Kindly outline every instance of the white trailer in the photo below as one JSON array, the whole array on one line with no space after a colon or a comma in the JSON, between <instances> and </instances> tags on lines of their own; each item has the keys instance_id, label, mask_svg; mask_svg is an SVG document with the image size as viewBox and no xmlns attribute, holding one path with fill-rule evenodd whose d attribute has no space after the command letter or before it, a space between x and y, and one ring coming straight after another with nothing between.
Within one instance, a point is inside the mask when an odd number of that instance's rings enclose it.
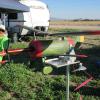
<instances>
[{"instance_id":1,"label":"white trailer","mask_svg":"<svg viewBox=\"0 0 100 100\"><path fill-rule=\"evenodd\" d=\"M4 11L5 11L6 15L4 19L5 19L5 25L7 29L8 27L9 35L9 36L13 38L14 36L16 40L16 38L19 32L20 35L24 35L28 33L29 33L29 31L20 27L21 28L17 28L14 26L21 25L22 25L30 27L34 29L37 29L43 31L47 31L49 26L50 15L48 7L44 2L37 0L11 0L11 2L7 2L10 0L3 0L0 8L1 8L0 10ZM22 4L28 7L29 9L29 11L27 12L25 12L21 11L21 5L19 4ZM5 10L2 10L2 5L7 5L8 3L8 6L6 7L7 6L3 6L3 9ZM2 12L0 13L0 17L2 17ZM26 11L25 7L24 6L25 11ZM12 6L9 5L13 4L12 5ZM8 7L10 7L10 8L6 8ZM20 6L20 11L19 9ZM21 3L18 3L19 2ZM13 9L15 10L12 10Z\"/></svg>"},{"instance_id":2,"label":"white trailer","mask_svg":"<svg viewBox=\"0 0 100 100\"><path fill-rule=\"evenodd\" d=\"M28 12L14 13L9 13L8 16L8 20L6 24L6 26L12 28L12 30L14 26L18 25L22 25L26 26L31 27L34 29L37 29L43 31L47 31L49 26L50 15L48 7L46 4L38 0L21 0L20 2L25 5L29 7L30 9L30 11ZM22 35L25 34L27 34L27 30L25 29L23 29L20 31ZM13 29L17 31L19 30Z\"/></svg>"},{"instance_id":3,"label":"white trailer","mask_svg":"<svg viewBox=\"0 0 100 100\"><path fill-rule=\"evenodd\" d=\"M37 0L22 0L21 3L29 7L30 8L30 12L27 12L23 13L25 23L24 21L24 25L38 29L42 31L47 31L48 30L50 17L49 10L47 5L41 1ZM18 16L21 17L21 15Z\"/></svg>"}]
</instances>

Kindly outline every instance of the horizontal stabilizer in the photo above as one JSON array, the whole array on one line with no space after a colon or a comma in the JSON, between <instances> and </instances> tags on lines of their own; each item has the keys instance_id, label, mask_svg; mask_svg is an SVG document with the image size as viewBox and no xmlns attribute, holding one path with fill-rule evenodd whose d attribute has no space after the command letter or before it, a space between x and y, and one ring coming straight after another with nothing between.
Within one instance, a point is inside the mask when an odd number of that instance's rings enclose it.
<instances>
[{"instance_id":1,"label":"horizontal stabilizer","mask_svg":"<svg viewBox=\"0 0 100 100\"><path fill-rule=\"evenodd\" d=\"M87 84L89 82L94 78L92 77L91 77L84 82L74 89L74 91L76 91Z\"/></svg>"},{"instance_id":2,"label":"horizontal stabilizer","mask_svg":"<svg viewBox=\"0 0 100 100\"><path fill-rule=\"evenodd\" d=\"M87 69L86 67L81 64L83 63L80 63L79 66L80 67L72 72L83 71Z\"/></svg>"}]
</instances>

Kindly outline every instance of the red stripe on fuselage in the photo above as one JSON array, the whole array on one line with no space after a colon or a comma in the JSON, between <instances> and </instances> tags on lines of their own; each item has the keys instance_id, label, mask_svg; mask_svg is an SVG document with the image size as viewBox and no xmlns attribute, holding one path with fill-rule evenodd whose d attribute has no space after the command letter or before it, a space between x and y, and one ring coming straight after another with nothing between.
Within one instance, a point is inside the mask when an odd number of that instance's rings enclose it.
<instances>
[{"instance_id":1,"label":"red stripe on fuselage","mask_svg":"<svg viewBox=\"0 0 100 100\"><path fill-rule=\"evenodd\" d=\"M33 47L34 49L31 53L30 51L30 55L32 59L40 57L42 57L43 53L42 55L42 47L43 49L42 43L38 40L34 40L30 43L30 47Z\"/></svg>"}]
</instances>

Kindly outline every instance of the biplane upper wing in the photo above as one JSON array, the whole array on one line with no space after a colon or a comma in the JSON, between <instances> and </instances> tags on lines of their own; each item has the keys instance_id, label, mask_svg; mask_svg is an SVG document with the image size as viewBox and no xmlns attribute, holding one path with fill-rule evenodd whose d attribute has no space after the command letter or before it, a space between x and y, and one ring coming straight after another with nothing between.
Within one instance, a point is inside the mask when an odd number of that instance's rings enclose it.
<instances>
[{"instance_id":1,"label":"biplane upper wing","mask_svg":"<svg viewBox=\"0 0 100 100\"><path fill-rule=\"evenodd\" d=\"M67 36L71 35L74 36L87 35L100 35L100 30L95 30L97 31L80 31L76 32L78 31L74 32L63 32L57 33L49 34L49 36Z\"/></svg>"}]
</instances>

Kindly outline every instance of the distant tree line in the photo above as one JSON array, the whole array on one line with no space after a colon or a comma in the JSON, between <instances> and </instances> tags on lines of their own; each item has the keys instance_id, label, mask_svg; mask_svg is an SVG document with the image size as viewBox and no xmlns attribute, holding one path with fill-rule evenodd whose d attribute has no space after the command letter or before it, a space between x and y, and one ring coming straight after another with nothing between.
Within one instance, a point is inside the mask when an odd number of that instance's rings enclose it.
<instances>
[{"instance_id":1,"label":"distant tree line","mask_svg":"<svg viewBox=\"0 0 100 100\"><path fill-rule=\"evenodd\" d=\"M81 19L74 19L71 21L100 21L100 19L85 19L79 18Z\"/></svg>"}]
</instances>

